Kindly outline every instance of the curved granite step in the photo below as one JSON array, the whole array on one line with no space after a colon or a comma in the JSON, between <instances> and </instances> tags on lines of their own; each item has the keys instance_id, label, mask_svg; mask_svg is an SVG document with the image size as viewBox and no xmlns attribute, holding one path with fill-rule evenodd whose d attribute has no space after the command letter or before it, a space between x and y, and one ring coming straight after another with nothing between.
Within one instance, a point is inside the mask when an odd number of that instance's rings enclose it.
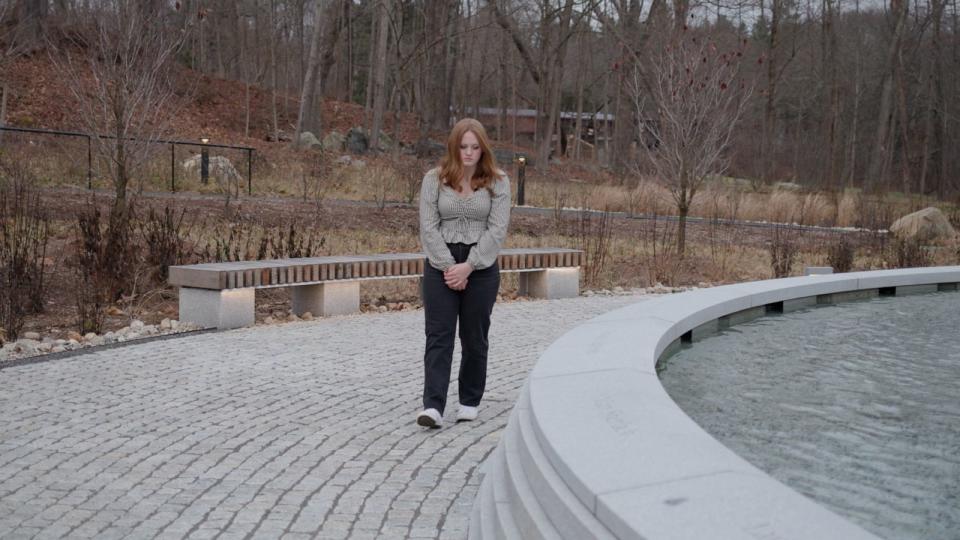
<instances>
[{"instance_id":1,"label":"curved granite step","mask_svg":"<svg viewBox=\"0 0 960 540\"><path fill-rule=\"evenodd\" d=\"M558 531L562 531L562 537L571 539L592 538L600 540L614 539L615 537L576 496L569 488L549 461L542 449L533 427L529 408L519 408L517 433L520 437L520 458L527 475L527 479L549 519ZM525 392L520 399L528 401L528 397Z\"/></svg>"},{"instance_id":2,"label":"curved granite step","mask_svg":"<svg viewBox=\"0 0 960 540\"><path fill-rule=\"evenodd\" d=\"M539 502L535 493L529 483L520 457L522 438L519 433L518 409L515 408L504 434L503 441L504 452L505 476L515 520L523 538L533 540L561 540L561 536L555 528Z\"/></svg>"},{"instance_id":3,"label":"curved granite step","mask_svg":"<svg viewBox=\"0 0 960 540\"><path fill-rule=\"evenodd\" d=\"M490 484L494 503L493 508L495 532L495 538L507 540L525 540L517 526L513 515L512 502L509 496L507 484L508 480L506 474L505 453L501 445L495 454L490 474L491 480Z\"/></svg>"}]
</instances>

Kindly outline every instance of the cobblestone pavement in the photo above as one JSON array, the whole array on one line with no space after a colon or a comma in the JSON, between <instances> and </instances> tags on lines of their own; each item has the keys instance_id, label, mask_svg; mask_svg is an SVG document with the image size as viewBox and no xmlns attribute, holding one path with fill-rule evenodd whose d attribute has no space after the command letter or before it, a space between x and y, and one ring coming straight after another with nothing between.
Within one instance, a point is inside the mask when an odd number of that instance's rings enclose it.
<instances>
[{"instance_id":1,"label":"cobblestone pavement","mask_svg":"<svg viewBox=\"0 0 960 540\"><path fill-rule=\"evenodd\" d=\"M466 538L471 506L479 484L479 465L495 446L526 375L546 346L570 328L598 314L643 299L639 296L597 297L498 304L494 312L487 391L477 422L454 424L456 383L452 385L444 429L428 430L415 425L422 383L423 315L421 311L351 316L203 334L141 344L0 370L0 538L359 538Z\"/></svg>"}]
</instances>

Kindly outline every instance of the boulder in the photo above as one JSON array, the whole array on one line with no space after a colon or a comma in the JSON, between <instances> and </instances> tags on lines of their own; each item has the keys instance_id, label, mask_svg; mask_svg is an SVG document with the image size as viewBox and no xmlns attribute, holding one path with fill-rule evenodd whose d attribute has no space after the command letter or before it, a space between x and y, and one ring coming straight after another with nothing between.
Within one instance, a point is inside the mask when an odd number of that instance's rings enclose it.
<instances>
[{"instance_id":1,"label":"boulder","mask_svg":"<svg viewBox=\"0 0 960 540\"><path fill-rule=\"evenodd\" d=\"M369 138L362 128L351 128L348 132L346 139L346 149L352 153L359 154L365 154L369 149Z\"/></svg>"},{"instance_id":2,"label":"boulder","mask_svg":"<svg viewBox=\"0 0 960 540\"><path fill-rule=\"evenodd\" d=\"M318 138L311 132L307 131L300 133L298 143L299 147L304 148L321 148L322 144Z\"/></svg>"},{"instance_id":3,"label":"boulder","mask_svg":"<svg viewBox=\"0 0 960 540\"><path fill-rule=\"evenodd\" d=\"M37 354L39 345L36 341L28 339L19 339L16 343L15 352L22 354L26 356L32 356Z\"/></svg>"},{"instance_id":4,"label":"boulder","mask_svg":"<svg viewBox=\"0 0 960 540\"><path fill-rule=\"evenodd\" d=\"M264 137L266 141L271 142L292 142L292 136L284 131L280 129L276 134L276 135L272 132L267 133Z\"/></svg>"},{"instance_id":5,"label":"boulder","mask_svg":"<svg viewBox=\"0 0 960 540\"><path fill-rule=\"evenodd\" d=\"M208 161L208 172L209 176L216 184L220 192L234 194L239 198L240 186L243 179L229 159L224 156L209 156ZM182 162L181 166L185 173L194 177L197 182L201 182L201 165L202 155L196 154Z\"/></svg>"},{"instance_id":6,"label":"boulder","mask_svg":"<svg viewBox=\"0 0 960 540\"><path fill-rule=\"evenodd\" d=\"M322 139L322 145L323 149L331 151L336 151L338 152L343 150L347 139L344 135L336 131L331 131Z\"/></svg>"},{"instance_id":7,"label":"boulder","mask_svg":"<svg viewBox=\"0 0 960 540\"><path fill-rule=\"evenodd\" d=\"M378 143L378 148L380 151L387 152L393 151L397 146L396 142L383 131L380 131L380 135Z\"/></svg>"},{"instance_id":8,"label":"boulder","mask_svg":"<svg viewBox=\"0 0 960 540\"><path fill-rule=\"evenodd\" d=\"M929 207L902 217L894 222L889 229L897 238L904 240L914 240L922 244L940 243L954 239L957 233L945 215L937 207Z\"/></svg>"}]
</instances>

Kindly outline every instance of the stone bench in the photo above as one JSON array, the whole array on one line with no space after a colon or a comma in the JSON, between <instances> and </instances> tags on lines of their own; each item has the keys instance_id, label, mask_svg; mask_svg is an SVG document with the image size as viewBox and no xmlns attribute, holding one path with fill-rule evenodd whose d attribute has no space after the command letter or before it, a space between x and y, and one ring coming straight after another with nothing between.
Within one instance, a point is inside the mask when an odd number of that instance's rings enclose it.
<instances>
[{"instance_id":1,"label":"stone bench","mask_svg":"<svg viewBox=\"0 0 960 540\"><path fill-rule=\"evenodd\" d=\"M366 280L422 277L425 261L423 253L392 253L360 256L338 256L250 261L171 266L169 270L169 284L179 287L179 315L181 321L190 322L205 328L236 328L254 324L255 289L292 287L292 311L299 316L307 312L319 316L340 315L358 312L360 305L359 283ZM573 297L579 295L579 268L583 261L583 251L557 248L515 248L502 250L498 260L501 272L519 272L519 294L540 298L558 298Z\"/></svg>"}]
</instances>

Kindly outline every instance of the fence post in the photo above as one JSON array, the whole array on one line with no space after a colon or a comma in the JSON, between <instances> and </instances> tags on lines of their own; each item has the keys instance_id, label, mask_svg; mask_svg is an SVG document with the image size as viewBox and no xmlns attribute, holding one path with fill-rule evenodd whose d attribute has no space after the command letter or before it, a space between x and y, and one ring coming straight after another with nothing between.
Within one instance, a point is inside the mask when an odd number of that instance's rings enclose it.
<instances>
[{"instance_id":1,"label":"fence post","mask_svg":"<svg viewBox=\"0 0 960 540\"><path fill-rule=\"evenodd\" d=\"M176 177L175 156L175 143L171 143L171 181L170 188L172 193L176 191L175 182Z\"/></svg>"},{"instance_id":2,"label":"fence post","mask_svg":"<svg viewBox=\"0 0 960 540\"><path fill-rule=\"evenodd\" d=\"M248 155L248 196L252 196L252 159L253 149L249 148L247 151Z\"/></svg>"}]
</instances>

